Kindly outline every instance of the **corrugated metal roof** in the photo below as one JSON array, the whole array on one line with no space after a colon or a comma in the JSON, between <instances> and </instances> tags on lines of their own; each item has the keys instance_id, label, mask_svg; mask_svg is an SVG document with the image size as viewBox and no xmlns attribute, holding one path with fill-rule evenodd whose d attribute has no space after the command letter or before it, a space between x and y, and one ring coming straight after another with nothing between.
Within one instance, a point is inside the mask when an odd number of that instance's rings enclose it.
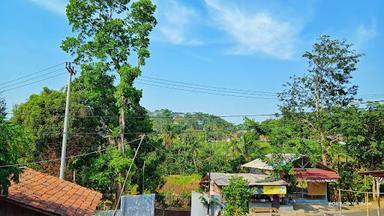
<instances>
[{"instance_id":1,"label":"corrugated metal roof","mask_svg":"<svg viewBox=\"0 0 384 216\"><path fill-rule=\"evenodd\" d=\"M295 174L294 174L297 178L305 181L316 182L334 182L341 178L340 177L336 172L332 171L315 168L308 168L306 169L295 169Z\"/></svg>"},{"instance_id":2,"label":"corrugated metal roof","mask_svg":"<svg viewBox=\"0 0 384 216\"><path fill-rule=\"evenodd\" d=\"M255 186L259 185L261 186L272 185L270 186L277 185L288 185L288 183L283 180L279 180L273 179L270 175L262 174L242 173L211 173L211 180L213 180L217 185L222 186L228 185L231 178L241 177L248 181L250 186Z\"/></svg>"},{"instance_id":3,"label":"corrugated metal roof","mask_svg":"<svg viewBox=\"0 0 384 216\"><path fill-rule=\"evenodd\" d=\"M256 159L252 161L245 164L241 165L241 167L249 168L253 168L263 170L273 170L273 167L269 165L264 161L260 159Z\"/></svg>"},{"instance_id":4,"label":"corrugated metal roof","mask_svg":"<svg viewBox=\"0 0 384 216\"><path fill-rule=\"evenodd\" d=\"M256 159L252 161L242 165L241 167L252 168L263 170L267 170L271 171L275 169L271 166L265 161L261 159ZM289 153L285 153L283 154L275 154L277 155L272 154L268 154L267 153L266 158L271 159L275 156L281 159L280 164L283 165L298 159L302 156L298 156L294 154Z\"/></svg>"}]
</instances>

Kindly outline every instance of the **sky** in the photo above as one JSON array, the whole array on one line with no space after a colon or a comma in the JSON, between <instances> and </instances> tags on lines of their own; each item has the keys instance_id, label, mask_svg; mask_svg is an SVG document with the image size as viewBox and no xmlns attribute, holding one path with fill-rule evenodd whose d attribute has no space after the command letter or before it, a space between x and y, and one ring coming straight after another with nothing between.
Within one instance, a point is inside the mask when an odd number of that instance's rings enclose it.
<instances>
[{"instance_id":1,"label":"sky","mask_svg":"<svg viewBox=\"0 0 384 216\"><path fill-rule=\"evenodd\" d=\"M301 57L304 52L311 50L311 46L319 36L325 34L337 39L344 39L354 44L354 49L365 54L358 65L358 69L353 75L353 83L359 85L359 95L364 98L380 99L384 98L383 50L384 46L384 1L380 0L361 1L355 0L279 0L235 0L154 0L157 5L156 17L159 23L151 35L150 58L143 70L144 80L138 81L135 86L143 90L142 105L151 111L164 108L179 112L203 112L219 115L250 115L277 113L279 101L268 92L280 92L290 76L304 74L308 66L306 60ZM60 49L60 42L72 32L65 15L66 0L15 0L1 2L0 24L1 28L0 39L0 91L7 89L2 95L6 100L9 112L14 105L24 102L31 94L39 93L44 86L55 89L59 89L67 84L67 74L63 65L55 67L56 77L38 71L42 69L74 59ZM26 80L25 75L34 73L41 74L40 78ZM233 122L240 122L242 117L226 119ZM267 117L253 117L257 120L262 120ZM196 84L191 89L189 83ZM172 86L164 85L171 82ZM213 92L211 86L216 87Z\"/></svg>"}]
</instances>

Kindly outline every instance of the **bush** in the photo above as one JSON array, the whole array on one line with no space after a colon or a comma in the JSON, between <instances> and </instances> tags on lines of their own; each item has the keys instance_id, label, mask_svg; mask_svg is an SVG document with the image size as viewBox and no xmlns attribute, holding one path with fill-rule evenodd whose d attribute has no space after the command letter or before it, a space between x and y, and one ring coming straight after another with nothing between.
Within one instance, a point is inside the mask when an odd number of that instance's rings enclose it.
<instances>
[{"instance_id":1,"label":"bush","mask_svg":"<svg viewBox=\"0 0 384 216\"><path fill-rule=\"evenodd\" d=\"M248 203L249 198L251 194L250 193L247 181L241 177L237 178L233 178L229 180L229 185L224 187L222 191L222 194L225 201L224 215L227 216L241 216L245 215L249 212Z\"/></svg>"}]
</instances>

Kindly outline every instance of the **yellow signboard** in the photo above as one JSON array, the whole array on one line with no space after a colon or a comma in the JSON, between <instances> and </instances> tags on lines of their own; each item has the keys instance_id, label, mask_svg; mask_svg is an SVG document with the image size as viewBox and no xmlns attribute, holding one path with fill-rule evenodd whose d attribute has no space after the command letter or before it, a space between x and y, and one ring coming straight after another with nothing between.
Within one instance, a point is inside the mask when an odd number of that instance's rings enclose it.
<instances>
[{"instance_id":1,"label":"yellow signboard","mask_svg":"<svg viewBox=\"0 0 384 216\"><path fill-rule=\"evenodd\" d=\"M278 185L279 186L261 186L253 188L253 193L259 195L265 194L266 195L282 195L287 193L286 186L282 186Z\"/></svg>"},{"instance_id":2,"label":"yellow signboard","mask_svg":"<svg viewBox=\"0 0 384 216\"><path fill-rule=\"evenodd\" d=\"M286 186L263 186L263 194L273 195L276 194L285 194L287 193L286 188Z\"/></svg>"}]
</instances>

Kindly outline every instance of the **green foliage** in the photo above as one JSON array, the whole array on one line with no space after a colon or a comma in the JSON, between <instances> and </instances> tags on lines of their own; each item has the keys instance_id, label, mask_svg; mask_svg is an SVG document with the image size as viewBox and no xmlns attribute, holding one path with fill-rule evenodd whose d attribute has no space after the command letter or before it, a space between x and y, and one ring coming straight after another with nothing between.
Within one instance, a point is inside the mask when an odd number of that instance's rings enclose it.
<instances>
[{"instance_id":1,"label":"green foliage","mask_svg":"<svg viewBox=\"0 0 384 216\"><path fill-rule=\"evenodd\" d=\"M5 101L1 96L0 98L0 116L6 116L6 106Z\"/></svg>"},{"instance_id":2,"label":"green foliage","mask_svg":"<svg viewBox=\"0 0 384 216\"><path fill-rule=\"evenodd\" d=\"M113 83L114 79L104 71L105 65L102 63L82 65L81 75L74 80L70 102L69 132L70 132L67 149L67 155L80 154L115 145L114 140L117 137L113 134L117 123L117 109L115 105L114 90ZM31 95L27 101L15 107L13 111L14 114L11 121L18 125L31 131L36 137L36 142L37 150L33 160L45 160L59 157L61 148L62 130L65 102L65 95L64 90L56 91L45 88L40 94ZM136 167L142 167L145 159L146 163L145 168L146 176L150 179L145 182L147 190L155 191L160 180L157 164L163 159L161 155L154 152L156 145L161 144L146 138L138 156L140 158L135 161ZM87 187L94 187L101 188L90 181L91 163L103 155L90 155L68 161L68 169L76 171L76 182ZM144 118L135 118L136 123L127 125L129 131L137 131L141 132L150 131L150 126L149 119L145 117L145 112L140 114ZM58 163L48 163L34 168L42 168L53 176L57 173ZM137 172L132 178L133 185L141 185L142 179L141 172ZM137 137L133 134L127 138L132 139ZM138 143L133 143L132 147L136 148ZM70 177L71 172L67 172L67 178ZM105 197L110 197L108 190ZM128 152L126 158L130 158Z\"/></svg>"},{"instance_id":3,"label":"green foliage","mask_svg":"<svg viewBox=\"0 0 384 216\"><path fill-rule=\"evenodd\" d=\"M31 130L36 137L36 147L37 153L43 153L47 146L48 145L59 145L60 141L60 135L63 125L63 119L65 103L65 94L61 91L57 91L46 88L43 88L41 94L34 94L29 97L27 101L14 107L13 112L12 122L25 128Z\"/></svg>"},{"instance_id":4,"label":"green foliage","mask_svg":"<svg viewBox=\"0 0 384 216\"><path fill-rule=\"evenodd\" d=\"M105 197L112 198L113 193L113 189L112 184L113 186L115 181L122 183L124 180L123 176L118 174L122 172L128 170L129 166L132 161L132 159L122 156L120 152L116 149L113 149L99 155L101 156L96 158L91 162L90 170L88 172L89 185L93 188L103 193ZM135 168L133 168L131 173L133 173Z\"/></svg>"},{"instance_id":5,"label":"green foliage","mask_svg":"<svg viewBox=\"0 0 384 216\"><path fill-rule=\"evenodd\" d=\"M0 113L0 166L12 164L16 164L24 162L31 157L31 154L34 150L34 138L29 131L19 126L13 124L5 120L5 112ZM0 195L8 195L8 188L12 181L18 182L19 178L19 175L21 171L20 167L15 166L3 167L0 170ZM0 110L5 107L5 103L1 99Z\"/></svg>"},{"instance_id":6,"label":"green foliage","mask_svg":"<svg viewBox=\"0 0 384 216\"><path fill-rule=\"evenodd\" d=\"M77 37L67 37L62 43L62 49L67 52L75 56L75 63L88 63L98 61L105 63L105 71L115 70L119 77L119 83L114 92L117 107L125 112L132 112L135 113L142 110L139 104L142 93L133 87L133 81L141 74L140 67L145 65L145 59L149 57L149 35L156 24L156 20L153 15L155 11L156 7L151 0L139 0L131 3L127 0L104 1L100 0L93 1L87 0L70 0L66 10L68 19L73 31L77 33ZM137 66L133 66L128 62L129 57L134 54L137 56Z\"/></svg>"},{"instance_id":7,"label":"green foliage","mask_svg":"<svg viewBox=\"0 0 384 216\"><path fill-rule=\"evenodd\" d=\"M197 174L194 174L190 175L180 175L166 176L165 179L166 182L174 185L178 185L183 187L187 186L194 181L200 181L201 177L201 176Z\"/></svg>"},{"instance_id":8,"label":"green foliage","mask_svg":"<svg viewBox=\"0 0 384 216\"><path fill-rule=\"evenodd\" d=\"M157 23L154 14L156 7L151 0L139 0L132 2L125 0L106 1L102 0L70 0L66 11L68 19L75 36L66 38L62 43L61 48L75 57L74 62L81 65L82 70L87 72L81 76L87 75L83 80L79 81L79 85L92 86L92 79L98 85L82 94L82 104L90 105L97 115L106 115L117 116L113 118L102 118L92 123L97 131L107 131L111 136L102 138L101 142L112 144L118 143L120 150L124 145L124 141L138 137L134 132L142 133L151 132L151 125L146 110L139 104L143 93L132 85L134 80L141 75L141 67L145 65L145 59L150 56L149 47L149 34ZM144 145L135 161L136 167L145 167L146 171L153 180L146 182L150 186L146 189L154 189L159 175L155 164L162 159L153 152L158 142L147 139L145 140L152 146ZM138 183L142 181L141 173L137 172L132 177L132 182L141 185L139 189L143 192L144 185ZM131 143L130 148L136 148L137 144ZM124 136L124 131L129 131L130 135ZM123 156L129 158L129 153L125 152ZM122 139L118 139L117 134L121 134ZM114 78L112 74L117 75L116 83ZM93 143L98 145L97 141Z\"/></svg>"},{"instance_id":9,"label":"green foliage","mask_svg":"<svg viewBox=\"0 0 384 216\"><path fill-rule=\"evenodd\" d=\"M249 209L248 206L248 201L250 197L251 194L248 186L248 182L241 177L238 178L234 178L230 179L229 183L230 184L222 188L222 194L225 201L224 214L226 216L242 216L248 214Z\"/></svg>"},{"instance_id":10,"label":"green foliage","mask_svg":"<svg viewBox=\"0 0 384 216\"><path fill-rule=\"evenodd\" d=\"M309 63L308 73L300 77L292 77L290 81L285 85L286 89L278 95L281 102L280 108L285 116L293 119L293 122L302 127L301 129L306 138L317 140L320 146L323 163L329 160L328 155L328 151L337 134L333 133L338 125L332 117L334 109L349 105L353 101L357 91L357 86L351 84L352 73L357 69L356 66L362 55L352 49L352 45L343 40L335 40L328 36L321 36L313 46L313 50L309 52L305 52L303 57L307 59Z\"/></svg>"},{"instance_id":11,"label":"green foliage","mask_svg":"<svg viewBox=\"0 0 384 216\"><path fill-rule=\"evenodd\" d=\"M321 36L313 46L313 50L309 52L305 52L303 57L307 58L309 65L308 74L301 77L295 77L291 78L291 82L287 83L286 90L278 95L283 103L282 106L283 111L287 111L296 113L300 113L310 111L317 111L335 106L346 106L352 101L357 92L357 86L350 84L351 77L352 72L356 70L356 65L359 61L362 54L358 54L355 50L352 50L352 45L343 40L337 40L333 39L329 36Z\"/></svg>"},{"instance_id":12,"label":"green foliage","mask_svg":"<svg viewBox=\"0 0 384 216\"><path fill-rule=\"evenodd\" d=\"M165 161L161 164L162 172L166 174L188 174L198 173L205 176L209 169L209 164L211 161L211 170L220 171L233 171L231 164L228 164L228 156L230 152L228 148L230 144L228 140L235 128L234 125L218 117L212 115L201 113L174 113L169 110L159 110L152 113L154 130L160 134L156 138L164 144ZM212 143L212 156L210 147Z\"/></svg>"},{"instance_id":13,"label":"green foliage","mask_svg":"<svg viewBox=\"0 0 384 216\"><path fill-rule=\"evenodd\" d=\"M358 109L356 108L351 109L345 114L348 115L348 120L344 121L342 130L344 133L345 140L349 155L364 168L370 170L375 170L384 168L384 128L384 104L376 103L371 103L367 105L367 107Z\"/></svg>"},{"instance_id":14,"label":"green foliage","mask_svg":"<svg viewBox=\"0 0 384 216\"><path fill-rule=\"evenodd\" d=\"M254 160L256 158L263 158L266 154L270 152L271 148L270 143L265 140L260 139L264 136L265 137L268 131L268 128L263 124L258 123L248 118L245 118L244 123L244 129L246 129L246 131L243 135L243 149L245 159L248 161Z\"/></svg>"}]
</instances>

